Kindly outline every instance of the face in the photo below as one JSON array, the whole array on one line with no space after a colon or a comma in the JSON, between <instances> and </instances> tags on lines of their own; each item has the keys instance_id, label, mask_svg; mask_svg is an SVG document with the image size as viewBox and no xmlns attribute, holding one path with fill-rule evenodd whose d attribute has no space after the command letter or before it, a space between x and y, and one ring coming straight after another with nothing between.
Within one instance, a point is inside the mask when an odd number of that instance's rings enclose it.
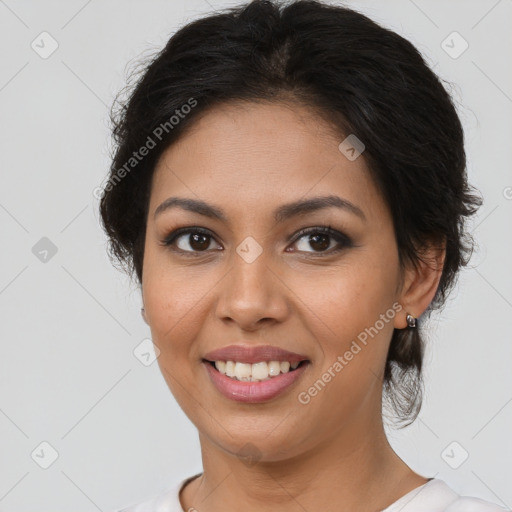
<instances>
[{"instance_id":1,"label":"face","mask_svg":"<svg viewBox=\"0 0 512 512\"><path fill-rule=\"evenodd\" d=\"M163 375L177 401L205 439L228 452L236 454L245 446L254 446L263 460L277 460L296 456L338 436L342 429L357 436L369 432L381 416L382 375L393 329L406 315L401 309L401 273L391 214L370 176L363 155L351 161L337 148L344 138L336 135L328 125L305 107L270 104L232 104L211 110L162 155L154 173L147 222L142 284L144 305L153 340L160 351L158 362ZM227 371L236 377L228 377L206 360L229 360ZM236 345L235 351L211 356L210 352ZM295 370L285 372L289 362L301 362ZM259 376L263 381L237 380Z\"/></svg>"}]
</instances>

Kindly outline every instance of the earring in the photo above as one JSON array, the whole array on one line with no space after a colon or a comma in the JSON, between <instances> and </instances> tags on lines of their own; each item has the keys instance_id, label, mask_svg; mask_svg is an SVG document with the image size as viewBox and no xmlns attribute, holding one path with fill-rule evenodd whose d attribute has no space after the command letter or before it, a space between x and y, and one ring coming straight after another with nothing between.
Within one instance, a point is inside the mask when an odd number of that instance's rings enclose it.
<instances>
[{"instance_id":1,"label":"earring","mask_svg":"<svg viewBox=\"0 0 512 512\"><path fill-rule=\"evenodd\" d=\"M409 314L407 314L406 317L406 319L408 327L412 328L416 328L417 326L417 322L416 324L417 318Z\"/></svg>"},{"instance_id":2,"label":"earring","mask_svg":"<svg viewBox=\"0 0 512 512\"><path fill-rule=\"evenodd\" d=\"M141 315L145 322L147 323L147 320L145 312L145 308L143 306L141 309Z\"/></svg>"}]
</instances>

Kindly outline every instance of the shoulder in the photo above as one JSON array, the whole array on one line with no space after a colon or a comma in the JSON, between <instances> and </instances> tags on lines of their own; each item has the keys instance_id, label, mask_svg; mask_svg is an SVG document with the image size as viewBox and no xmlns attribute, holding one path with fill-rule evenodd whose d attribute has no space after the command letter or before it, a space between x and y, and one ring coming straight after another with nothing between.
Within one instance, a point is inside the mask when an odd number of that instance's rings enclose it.
<instances>
[{"instance_id":1,"label":"shoulder","mask_svg":"<svg viewBox=\"0 0 512 512\"><path fill-rule=\"evenodd\" d=\"M179 495L182 488L189 482L201 474L202 473L186 478L178 482L173 485L163 493L146 500L119 510L116 512L183 512L180 501Z\"/></svg>"},{"instance_id":2,"label":"shoulder","mask_svg":"<svg viewBox=\"0 0 512 512\"><path fill-rule=\"evenodd\" d=\"M495 504L475 497L459 496L446 510L445 512L511 512Z\"/></svg>"},{"instance_id":3,"label":"shoulder","mask_svg":"<svg viewBox=\"0 0 512 512\"><path fill-rule=\"evenodd\" d=\"M434 502L438 496L440 503L439 512L510 512L498 505L476 497L462 496L456 493L450 486L440 479L434 479L429 483L431 496Z\"/></svg>"},{"instance_id":4,"label":"shoulder","mask_svg":"<svg viewBox=\"0 0 512 512\"><path fill-rule=\"evenodd\" d=\"M512 512L495 504L475 497L461 496L457 493L447 484L441 479L433 478L427 483L411 491L382 512Z\"/></svg>"}]
</instances>

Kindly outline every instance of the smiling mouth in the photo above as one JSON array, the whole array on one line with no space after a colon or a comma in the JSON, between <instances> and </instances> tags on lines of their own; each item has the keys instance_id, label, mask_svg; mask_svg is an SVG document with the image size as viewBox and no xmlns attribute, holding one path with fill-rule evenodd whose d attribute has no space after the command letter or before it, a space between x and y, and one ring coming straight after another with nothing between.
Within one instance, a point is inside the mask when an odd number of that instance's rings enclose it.
<instances>
[{"instance_id":1,"label":"smiling mouth","mask_svg":"<svg viewBox=\"0 0 512 512\"><path fill-rule=\"evenodd\" d=\"M305 365L310 363L309 359L298 362L280 361L263 361L255 363L246 363L234 361L210 361L203 358L203 363L208 363L220 373L236 381L249 382L260 382L270 380L284 374L290 373Z\"/></svg>"}]
</instances>

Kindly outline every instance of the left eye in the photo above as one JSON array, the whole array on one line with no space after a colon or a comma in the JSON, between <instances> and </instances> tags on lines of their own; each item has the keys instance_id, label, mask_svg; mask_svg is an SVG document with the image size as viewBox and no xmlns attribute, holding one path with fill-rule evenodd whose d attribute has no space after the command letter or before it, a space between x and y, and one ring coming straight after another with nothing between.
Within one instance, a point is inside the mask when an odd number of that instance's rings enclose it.
<instances>
[{"instance_id":1,"label":"left eye","mask_svg":"<svg viewBox=\"0 0 512 512\"><path fill-rule=\"evenodd\" d=\"M352 245L348 237L328 227L318 227L316 228L310 228L301 231L295 239L294 243L298 246L298 250L302 252L311 252L315 253L322 252L334 252L343 248ZM313 251L308 250L308 247L313 249Z\"/></svg>"}]
</instances>

